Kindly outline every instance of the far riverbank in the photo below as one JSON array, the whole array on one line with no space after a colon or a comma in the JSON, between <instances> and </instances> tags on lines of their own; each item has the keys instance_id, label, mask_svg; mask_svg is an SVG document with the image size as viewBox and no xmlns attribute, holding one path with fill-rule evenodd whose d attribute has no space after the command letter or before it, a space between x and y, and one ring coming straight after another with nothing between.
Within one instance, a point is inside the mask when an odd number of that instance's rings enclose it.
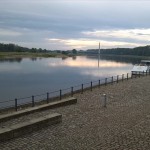
<instances>
[{"instance_id":1,"label":"far riverbank","mask_svg":"<svg viewBox=\"0 0 150 150\"><path fill-rule=\"evenodd\" d=\"M53 53L55 52L51 53L47 53L49 52L44 53L40 53L26 52L0 52L0 58L19 58L17 57L22 58L24 58L29 57L27 58L40 57L46 57L44 58L53 57L59 57L57 58L69 57L67 55L59 53Z\"/></svg>"},{"instance_id":2,"label":"far riverbank","mask_svg":"<svg viewBox=\"0 0 150 150\"><path fill-rule=\"evenodd\" d=\"M56 52L0 52L0 58L31 58L40 57L47 58L51 57L58 58L65 58L79 56L97 56L99 55L94 54L80 53L72 54L74 53L63 53L59 52L59 54L56 50ZM115 55L109 54L111 55L107 54L108 55L104 54L101 54L100 56L105 57L109 57L116 58L114 57L130 58L145 59L150 59L150 56L144 56L128 55Z\"/></svg>"}]
</instances>

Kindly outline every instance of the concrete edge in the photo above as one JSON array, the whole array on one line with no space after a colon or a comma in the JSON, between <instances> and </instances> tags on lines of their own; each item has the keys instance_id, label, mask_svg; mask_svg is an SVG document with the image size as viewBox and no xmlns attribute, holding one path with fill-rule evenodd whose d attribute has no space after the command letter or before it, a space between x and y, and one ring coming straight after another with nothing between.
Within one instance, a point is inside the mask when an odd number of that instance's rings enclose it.
<instances>
[{"instance_id":1,"label":"concrete edge","mask_svg":"<svg viewBox=\"0 0 150 150\"><path fill-rule=\"evenodd\" d=\"M36 131L44 127L58 123L62 122L62 115L57 113L53 113L55 114L52 114L42 117L35 119L29 121L14 125L11 126L6 128L1 128L0 131L0 141L2 142L18 137L28 133L30 133L34 131Z\"/></svg>"},{"instance_id":2,"label":"concrete edge","mask_svg":"<svg viewBox=\"0 0 150 150\"><path fill-rule=\"evenodd\" d=\"M77 103L77 99L73 97L65 99L59 101L48 103L50 104L46 104L30 108L16 112L9 114L0 115L0 122L2 122L12 119L23 116L29 114L40 111L48 109L50 109L63 106L69 105Z\"/></svg>"}]
</instances>

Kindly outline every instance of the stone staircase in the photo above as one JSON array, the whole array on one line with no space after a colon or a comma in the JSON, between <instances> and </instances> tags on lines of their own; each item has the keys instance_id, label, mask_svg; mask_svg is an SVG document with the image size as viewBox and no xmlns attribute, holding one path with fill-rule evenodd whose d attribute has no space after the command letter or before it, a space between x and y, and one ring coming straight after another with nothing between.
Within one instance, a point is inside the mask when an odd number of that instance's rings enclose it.
<instances>
[{"instance_id":1,"label":"stone staircase","mask_svg":"<svg viewBox=\"0 0 150 150\"><path fill-rule=\"evenodd\" d=\"M0 115L0 141L4 141L12 139L18 137L22 135L32 133L30 132L36 131L44 127L58 123L62 122L62 115L57 113L53 113L53 112L50 114L45 113L46 110L52 109L58 107L74 104L78 103L77 102L77 99L73 97L70 98L66 99L65 99L55 102L54 102L31 108L30 108L16 112L12 112L14 113Z\"/></svg>"}]
</instances>

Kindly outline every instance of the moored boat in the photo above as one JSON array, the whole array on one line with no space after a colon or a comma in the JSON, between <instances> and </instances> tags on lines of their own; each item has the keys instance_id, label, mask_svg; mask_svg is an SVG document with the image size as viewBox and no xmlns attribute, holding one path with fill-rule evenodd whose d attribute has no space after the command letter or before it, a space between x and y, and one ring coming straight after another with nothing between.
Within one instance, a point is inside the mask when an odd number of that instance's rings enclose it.
<instances>
[{"instance_id":1,"label":"moored boat","mask_svg":"<svg viewBox=\"0 0 150 150\"><path fill-rule=\"evenodd\" d=\"M141 60L141 63L140 64L136 64L134 65L132 71L131 69L132 75L143 74L147 72L150 72L150 60Z\"/></svg>"}]
</instances>

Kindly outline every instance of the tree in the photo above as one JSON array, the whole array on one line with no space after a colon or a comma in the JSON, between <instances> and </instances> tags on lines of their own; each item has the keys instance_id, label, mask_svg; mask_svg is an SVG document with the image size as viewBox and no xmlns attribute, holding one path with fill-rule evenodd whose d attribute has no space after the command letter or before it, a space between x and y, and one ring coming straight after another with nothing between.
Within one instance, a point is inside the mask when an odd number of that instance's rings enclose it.
<instances>
[{"instance_id":1,"label":"tree","mask_svg":"<svg viewBox=\"0 0 150 150\"><path fill-rule=\"evenodd\" d=\"M75 49L73 49L72 52L73 54L77 54L77 50Z\"/></svg>"},{"instance_id":2,"label":"tree","mask_svg":"<svg viewBox=\"0 0 150 150\"><path fill-rule=\"evenodd\" d=\"M67 55L69 53L66 51L62 51L62 54Z\"/></svg>"}]
</instances>

